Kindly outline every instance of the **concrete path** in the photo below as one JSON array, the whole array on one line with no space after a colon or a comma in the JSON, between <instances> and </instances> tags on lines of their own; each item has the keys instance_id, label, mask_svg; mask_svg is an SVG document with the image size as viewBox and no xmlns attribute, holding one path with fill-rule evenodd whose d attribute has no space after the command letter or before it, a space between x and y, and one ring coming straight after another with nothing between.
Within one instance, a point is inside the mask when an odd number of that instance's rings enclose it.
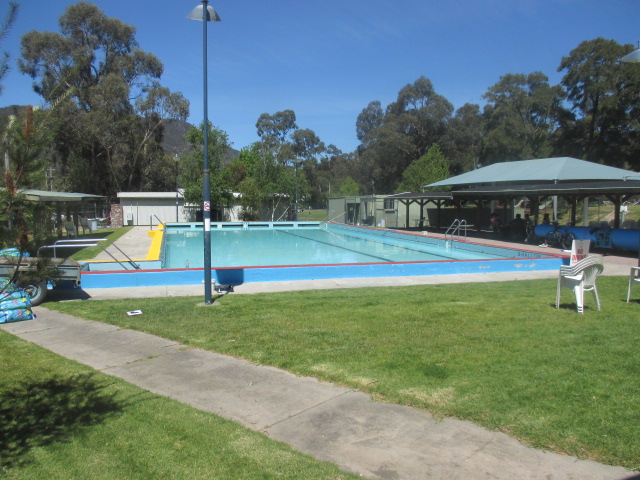
<instances>
[{"instance_id":1,"label":"concrete path","mask_svg":"<svg viewBox=\"0 0 640 480\"><path fill-rule=\"evenodd\" d=\"M334 463L341 468L369 478L400 479L510 479L582 480L623 479L633 475L632 471L526 447L507 435L488 431L469 422L447 419L438 421L425 412L406 407L373 402L368 395L308 378L301 378L275 368L256 365L230 357L181 345L155 336L100 323L88 321L37 307L37 320L3 325L4 330L59 354L158 394L170 397L199 409L217 414L291 445L300 451Z\"/></svg>"},{"instance_id":2,"label":"concrete path","mask_svg":"<svg viewBox=\"0 0 640 480\"><path fill-rule=\"evenodd\" d=\"M130 258L134 260L142 260L146 259L148 253L153 239L147 235L151 228L143 226L135 226L113 243ZM119 260L124 260L125 258L116 248L109 246L106 250ZM105 252L101 252L93 259L99 261L113 261L113 258Z\"/></svg>"}]
</instances>

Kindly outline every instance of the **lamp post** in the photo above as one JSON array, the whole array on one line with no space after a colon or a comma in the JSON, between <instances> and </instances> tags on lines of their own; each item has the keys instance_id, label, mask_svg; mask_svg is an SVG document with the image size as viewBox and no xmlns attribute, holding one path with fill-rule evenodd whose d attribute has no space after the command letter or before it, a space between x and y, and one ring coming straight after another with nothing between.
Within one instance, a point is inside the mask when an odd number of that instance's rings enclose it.
<instances>
[{"instance_id":1,"label":"lamp post","mask_svg":"<svg viewBox=\"0 0 640 480\"><path fill-rule=\"evenodd\" d=\"M214 8L208 5L208 0L202 0L202 4L195 7L189 14L187 18L203 22L203 98L204 114L203 112L204 148L203 185L203 213L204 235L204 301L205 305L212 305L211 273L211 246L210 183L208 149L208 132L209 126L208 122L207 71L207 25L209 21L219 21L221 20Z\"/></svg>"},{"instance_id":2,"label":"lamp post","mask_svg":"<svg viewBox=\"0 0 640 480\"><path fill-rule=\"evenodd\" d=\"M296 158L294 162L295 168L294 172L295 182L295 189L294 210L294 214L293 219L294 221L298 221L298 174L299 160Z\"/></svg>"},{"instance_id":3,"label":"lamp post","mask_svg":"<svg viewBox=\"0 0 640 480\"><path fill-rule=\"evenodd\" d=\"M176 154L174 158L175 162L175 167L176 189L176 223L180 222L179 221L179 186L178 182L179 170L178 155Z\"/></svg>"}]
</instances>

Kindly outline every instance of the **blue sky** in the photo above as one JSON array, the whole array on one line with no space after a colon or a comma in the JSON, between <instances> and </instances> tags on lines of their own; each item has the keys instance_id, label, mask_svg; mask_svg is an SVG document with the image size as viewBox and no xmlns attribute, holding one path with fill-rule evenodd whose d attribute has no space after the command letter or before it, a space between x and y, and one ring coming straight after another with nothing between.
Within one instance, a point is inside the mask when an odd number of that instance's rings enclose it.
<instances>
[{"instance_id":1,"label":"blue sky","mask_svg":"<svg viewBox=\"0 0 640 480\"><path fill-rule=\"evenodd\" d=\"M459 107L468 102L483 104L482 94L504 74L543 71L555 85L563 75L556 70L562 58L582 41L600 37L636 45L640 37L640 0L632 0L326 0L216 0L210 3L217 10L223 21L209 24L209 120L227 132L234 148L240 149L257 140L255 125L259 115L289 109L296 111L298 127L312 129L323 141L349 153L358 146L355 130L356 117L371 101L378 100L385 106L394 100L401 88L423 76L431 80L437 92ZM202 25L185 17L199 0L94 0L104 13L136 27L139 47L155 55L165 64L161 84L183 94L191 103L191 122L198 125L203 119L202 92ZM32 91L30 78L20 73L14 61L20 56L20 36L31 30L59 32L58 19L72 0L17 0L21 5L18 21L0 48L12 54L12 69L5 79L0 106L42 103ZM3 0L1 12L5 14L7 2Z\"/></svg>"}]
</instances>

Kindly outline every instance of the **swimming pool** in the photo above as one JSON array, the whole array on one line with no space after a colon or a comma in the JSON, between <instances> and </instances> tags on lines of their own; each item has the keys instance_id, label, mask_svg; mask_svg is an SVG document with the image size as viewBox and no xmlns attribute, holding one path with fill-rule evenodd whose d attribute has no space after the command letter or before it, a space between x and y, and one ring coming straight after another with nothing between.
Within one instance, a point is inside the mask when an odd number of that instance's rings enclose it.
<instances>
[{"instance_id":1,"label":"swimming pool","mask_svg":"<svg viewBox=\"0 0 640 480\"><path fill-rule=\"evenodd\" d=\"M223 228L213 228L211 234L212 268L248 266L346 264L389 262L406 262L492 259L505 258L505 252L493 252L480 250L453 248L451 242L436 241L422 236L390 235L390 231L365 230L328 224L301 223L295 224L268 224L262 228L240 224L228 225ZM164 236L162 268L203 268L202 246L203 242L203 231L196 225L186 228L175 228L168 226Z\"/></svg>"},{"instance_id":2,"label":"swimming pool","mask_svg":"<svg viewBox=\"0 0 640 480\"><path fill-rule=\"evenodd\" d=\"M212 223L212 276L218 284L239 284L253 282L303 280L338 278L378 277L546 270L558 269L563 262L562 257L523 250L503 248L474 242L445 240L398 231L320 222L239 222L235 223ZM160 258L157 262L141 262L141 269L124 271L113 268L113 264L89 264L82 275L82 287L87 288L105 288L119 286L187 285L201 283L203 278L202 223L166 224Z\"/></svg>"}]
</instances>

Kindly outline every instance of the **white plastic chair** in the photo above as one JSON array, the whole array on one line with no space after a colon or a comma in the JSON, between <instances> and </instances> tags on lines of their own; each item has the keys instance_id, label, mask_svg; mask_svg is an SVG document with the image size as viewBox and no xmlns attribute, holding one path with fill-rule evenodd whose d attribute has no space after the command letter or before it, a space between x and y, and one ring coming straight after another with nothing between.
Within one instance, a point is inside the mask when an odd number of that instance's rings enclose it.
<instances>
[{"instance_id":1,"label":"white plastic chair","mask_svg":"<svg viewBox=\"0 0 640 480\"><path fill-rule=\"evenodd\" d=\"M640 283L640 267L631 267L629 282L628 289L627 303L631 302L630 301L631 295L631 291L633 283Z\"/></svg>"},{"instance_id":2,"label":"white plastic chair","mask_svg":"<svg viewBox=\"0 0 640 480\"><path fill-rule=\"evenodd\" d=\"M559 308L561 291L562 287L573 289L576 297L577 313L583 313L584 309L584 291L591 291L594 293L597 309L600 310L600 303L596 285L596 277L602 273L603 269L603 262L601 256L588 256L572 266L561 266L558 278L556 301L556 308Z\"/></svg>"}]
</instances>

